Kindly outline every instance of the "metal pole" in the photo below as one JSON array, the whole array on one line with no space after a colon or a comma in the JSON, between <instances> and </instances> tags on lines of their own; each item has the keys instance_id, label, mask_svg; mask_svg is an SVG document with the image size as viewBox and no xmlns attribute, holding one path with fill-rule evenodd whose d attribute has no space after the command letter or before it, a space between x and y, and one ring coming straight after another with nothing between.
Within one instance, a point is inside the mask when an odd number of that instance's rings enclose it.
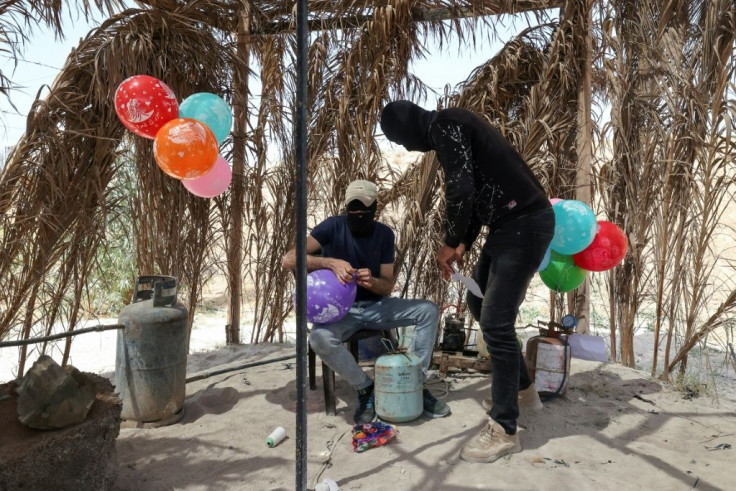
<instances>
[{"instance_id":1,"label":"metal pole","mask_svg":"<svg viewBox=\"0 0 736 491\"><path fill-rule=\"evenodd\" d=\"M306 408L307 370L306 270L306 249L307 171L307 106L308 31L307 0L298 0L296 24L297 50L296 126L295 130L296 150L296 310L296 347L297 357L296 374L297 400L296 423L297 434L296 445L296 490L305 491L307 487L307 414Z\"/></svg>"},{"instance_id":2,"label":"metal pole","mask_svg":"<svg viewBox=\"0 0 736 491\"><path fill-rule=\"evenodd\" d=\"M97 332L115 329L124 329L126 325L118 324L111 325L101 325L93 327L75 330L47 336L14 341L0 342L0 348L7 347L14 347L21 346L68 337L74 336L79 334L91 332Z\"/></svg>"},{"instance_id":3,"label":"metal pole","mask_svg":"<svg viewBox=\"0 0 736 491\"><path fill-rule=\"evenodd\" d=\"M281 357L242 364L237 366L221 368L212 370L187 378L185 382L188 383L205 379L213 376L264 365L296 358L296 355L287 355Z\"/></svg>"}]
</instances>

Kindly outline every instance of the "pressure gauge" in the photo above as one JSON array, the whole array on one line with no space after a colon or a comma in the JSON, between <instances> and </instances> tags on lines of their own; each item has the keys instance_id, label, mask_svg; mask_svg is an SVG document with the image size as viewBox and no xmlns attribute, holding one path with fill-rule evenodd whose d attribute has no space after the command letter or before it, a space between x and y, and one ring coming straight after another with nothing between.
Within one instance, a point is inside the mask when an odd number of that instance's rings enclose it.
<instances>
[{"instance_id":1,"label":"pressure gauge","mask_svg":"<svg viewBox=\"0 0 736 491\"><path fill-rule=\"evenodd\" d=\"M575 316L571 314L566 314L568 315L563 316L561 320L561 325L566 329L573 329L575 328L577 324L577 320Z\"/></svg>"}]
</instances>

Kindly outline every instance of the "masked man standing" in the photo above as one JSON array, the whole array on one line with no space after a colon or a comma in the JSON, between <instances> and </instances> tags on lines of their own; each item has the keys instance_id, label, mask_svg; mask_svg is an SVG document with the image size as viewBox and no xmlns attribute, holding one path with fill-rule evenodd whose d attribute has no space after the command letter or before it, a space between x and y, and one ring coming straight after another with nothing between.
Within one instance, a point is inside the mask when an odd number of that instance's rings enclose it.
<instances>
[{"instance_id":1,"label":"masked man standing","mask_svg":"<svg viewBox=\"0 0 736 491\"><path fill-rule=\"evenodd\" d=\"M492 462L504 456L521 450L517 427L520 405L522 410L536 410L542 407L536 389L529 376L515 333L514 323L530 282L539 265L554 234L554 213L542 187L526 163L499 131L488 123L482 116L461 108L451 108L439 111L428 111L409 101L393 101L383 109L380 125L386 137L412 151L435 151L444 173L446 205L444 220L445 241L437 253L437 259L446 279L454 270L454 262L462 266L463 254L470 249L484 224L490 230L472 274L484 293L483 301L469 294L468 305L480 327L491 356L492 376L490 420L479 435L462 449L460 458L472 462Z\"/></svg>"}]
</instances>

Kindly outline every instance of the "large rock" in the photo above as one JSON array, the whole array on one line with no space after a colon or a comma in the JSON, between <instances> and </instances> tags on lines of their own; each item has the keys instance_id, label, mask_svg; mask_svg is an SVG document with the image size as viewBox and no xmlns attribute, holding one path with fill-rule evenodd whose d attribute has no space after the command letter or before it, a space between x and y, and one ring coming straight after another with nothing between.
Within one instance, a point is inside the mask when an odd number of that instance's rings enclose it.
<instances>
[{"instance_id":1,"label":"large rock","mask_svg":"<svg viewBox=\"0 0 736 491\"><path fill-rule=\"evenodd\" d=\"M85 420L78 424L57 430L36 430L22 424L17 416L18 396L16 383L0 385L0 491L11 490L40 490L69 491L89 490L100 491L113 489L118 468L115 442L120 430L120 414L122 403L115 395L112 385L108 379L86 372L85 377L95 384L96 399Z\"/></svg>"},{"instance_id":2,"label":"large rock","mask_svg":"<svg viewBox=\"0 0 736 491\"><path fill-rule=\"evenodd\" d=\"M95 388L93 383L83 374L73 367L62 368L53 359L46 355L42 355L25 375L18 390L18 416L21 422L27 426L32 428L45 430L50 429L59 429L81 423L86 417L95 400Z\"/></svg>"}]
</instances>

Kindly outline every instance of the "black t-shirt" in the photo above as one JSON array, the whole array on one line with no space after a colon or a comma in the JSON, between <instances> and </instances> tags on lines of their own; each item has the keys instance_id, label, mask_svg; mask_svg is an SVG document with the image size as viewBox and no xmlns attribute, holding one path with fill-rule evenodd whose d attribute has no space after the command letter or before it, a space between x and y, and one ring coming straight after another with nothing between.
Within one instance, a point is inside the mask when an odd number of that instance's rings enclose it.
<instances>
[{"instance_id":1,"label":"black t-shirt","mask_svg":"<svg viewBox=\"0 0 736 491\"><path fill-rule=\"evenodd\" d=\"M357 269L368 268L374 277L380 277L380 265L385 264L393 264L395 257L395 237L393 232L388 226L376 221L373 232L370 236L362 237L354 237L348 227L346 214L327 218L315 227L310 234L322 246L322 256L327 257L342 259L350 263L352 267ZM380 300L382 296L371 292L365 288L358 286L356 300Z\"/></svg>"},{"instance_id":2,"label":"black t-shirt","mask_svg":"<svg viewBox=\"0 0 736 491\"><path fill-rule=\"evenodd\" d=\"M445 243L456 248L461 242L470 247L477 236L482 225L497 226L516 215L550 207L545 191L526 163L500 132L479 115L461 108L449 108L438 112L429 126L428 136L444 171L446 188Z\"/></svg>"}]
</instances>

